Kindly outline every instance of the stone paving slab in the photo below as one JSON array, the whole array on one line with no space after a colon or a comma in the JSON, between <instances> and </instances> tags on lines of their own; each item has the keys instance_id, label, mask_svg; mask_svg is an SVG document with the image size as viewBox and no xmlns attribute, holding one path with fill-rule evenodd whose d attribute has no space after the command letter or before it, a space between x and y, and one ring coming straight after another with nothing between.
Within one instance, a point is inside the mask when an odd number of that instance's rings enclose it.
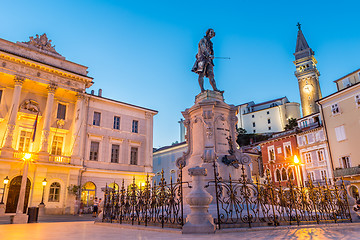
<instances>
[{"instance_id":1,"label":"stone paving slab","mask_svg":"<svg viewBox=\"0 0 360 240\"><path fill-rule=\"evenodd\" d=\"M80 216L78 215L48 215L40 216L38 217L38 221L39 223L54 222L68 222L87 221L92 221L95 219L90 215L92 214L84 214ZM0 216L0 224L10 224L10 215L13 215L11 214L7 214L4 216Z\"/></svg>"},{"instance_id":2,"label":"stone paving slab","mask_svg":"<svg viewBox=\"0 0 360 240\"><path fill-rule=\"evenodd\" d=\"M235 239L239 240L246 239L254 239L258 240L271 239L297 240L318 239L324 240L328 239L337 240L351 240L360 239L360 224L346 224L333 227L324 226L271 230L239 232L218 232L215 234L183 234L171 232L161 232L145 230L120 228L112 227L85 221L81 222L47 223L22 224L4 225L0 225L0 239L23 240L64 240L62 239L70 240L75 239L79 240L116 239L144 240L169 239L173 240L180 239L193 239L206 240L213 239L218 240L223 239L230 240Z\"/></svg>"}]
</instances>

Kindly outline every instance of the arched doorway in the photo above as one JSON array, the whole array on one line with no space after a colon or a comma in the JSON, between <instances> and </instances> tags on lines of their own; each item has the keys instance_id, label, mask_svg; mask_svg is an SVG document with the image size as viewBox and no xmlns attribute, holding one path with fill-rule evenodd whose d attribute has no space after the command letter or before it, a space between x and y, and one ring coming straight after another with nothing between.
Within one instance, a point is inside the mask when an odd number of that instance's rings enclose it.
<instances>
[{"instance_id":1,"label":"arched doorway","mask_svg":"<svg viewBox=\"0 0 360 240\"><path fill-rule=\"evenodd\" d=\"M23 176L18 176L14 178L10 181L9 188L6 204L6 213L15 213L16 211L17 206L20 192L22 177ZM25 199L23 213L26 213L26 209L27 209L30 191L31 183L28 177L27 180L25 195Z\"/></svg>"},{"instance_id":2,"label":"arched doorway","mask_svg":"<svg viewBox=\"0 0 360 240\"><path fill-rule=\"evenodd\" d=\"M350 186L349 190L350 194L353 198L358 199L359 197L359 192L357 187L353 185L351 186Z\"/></svg>"},{"instance_id":3,"label":"arched doorway","mask_svg":"<svg viewBox=\"0 0 360 240\"><path fill-rule=\"evenodd\" d=\"M96 194L96 187L94 183L92 182L87 182L83 185L81 195L81 201L84 205L85 206L92 206L93 204L94 199Z\"/></svg>"}]
</instances>

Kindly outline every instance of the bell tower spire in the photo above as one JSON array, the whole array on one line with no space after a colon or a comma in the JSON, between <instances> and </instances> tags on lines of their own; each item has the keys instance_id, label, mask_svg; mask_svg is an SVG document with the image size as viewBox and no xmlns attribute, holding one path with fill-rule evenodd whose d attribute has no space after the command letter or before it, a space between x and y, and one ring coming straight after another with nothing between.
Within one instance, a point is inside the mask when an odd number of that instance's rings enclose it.
<instances>
[{"instance_id":1,"label":"bell tower spire","mask_svg":"<svg viewBox=\"0 0 360 240\"><path fill-rule=\"evenodd\" d=\"M316 67L317 61L314 56L315 54L313 50L309 46L302 32L300 23L297 23L298 31L296 45L295 54L294 52L295 59L294 63L296 67L295 75L298 80L301 101L302 111L303 117L319 111L316 101L322 97L319 82L319 78L320 74Z\"/></svg>"}]
</instances>

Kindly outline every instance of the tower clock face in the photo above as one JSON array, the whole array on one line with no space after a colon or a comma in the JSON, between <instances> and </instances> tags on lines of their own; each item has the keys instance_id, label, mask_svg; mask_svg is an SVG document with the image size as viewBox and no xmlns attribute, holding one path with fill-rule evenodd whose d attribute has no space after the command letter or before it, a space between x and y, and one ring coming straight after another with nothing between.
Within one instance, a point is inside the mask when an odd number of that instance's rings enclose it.
<instances>
[{"instance_id":1,"label":"tower clock face","mask_svg":"<svg viewBox=\"0 0 360 240\"><path fill-rule=\"evenodd\" d=\"M313 90L313 86L310 84L306 84L303 88L305 92L309 93Z\"/></svg>"}]
</instances>

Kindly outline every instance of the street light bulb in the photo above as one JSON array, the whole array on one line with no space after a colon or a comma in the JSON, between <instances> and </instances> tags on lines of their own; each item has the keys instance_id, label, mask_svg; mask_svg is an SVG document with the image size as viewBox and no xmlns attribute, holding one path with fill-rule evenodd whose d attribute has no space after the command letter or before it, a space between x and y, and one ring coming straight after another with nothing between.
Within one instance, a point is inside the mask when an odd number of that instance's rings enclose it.
<instances>
[{"instance_id":1,"label":"street light bulb","mask_svg":"<svg viewBox=\"0 0 360 240\"><path fill-rule=\"evenodd\" d=\"M300 162L296 154L294 157L294 162L295 164L299 164Z\"/></svg>"},{"instance_id":2,"label":"street light bulb","mask_svg":"<svg viewBox=\"0 0 360 240\"><path fill-rule=\"evenodd\" d=\"M42 181L42 185L45 186L46 186L47 182L46 178Z\"/></svg>"},{"instance_id":3,"label":"street light bulb","mask_svg":"<svg viewBox=\"0 0 360 240\"><path fill-rule=\"evenodd\" d=\"M9 180L8 176L6 176L6 179L5 177L3 183L6 184L8 184Z\"/></svg>"},{"instance_id":4,"label":"street light bulb","mask_svg":"<svg viewBox=\"0 0 360 240\"><path fill-rule=\"evenodd\" d=\"M29 160L31 157L31 153L25 153L23 159L25 160Z\"/></svg>"}]
</instances>

